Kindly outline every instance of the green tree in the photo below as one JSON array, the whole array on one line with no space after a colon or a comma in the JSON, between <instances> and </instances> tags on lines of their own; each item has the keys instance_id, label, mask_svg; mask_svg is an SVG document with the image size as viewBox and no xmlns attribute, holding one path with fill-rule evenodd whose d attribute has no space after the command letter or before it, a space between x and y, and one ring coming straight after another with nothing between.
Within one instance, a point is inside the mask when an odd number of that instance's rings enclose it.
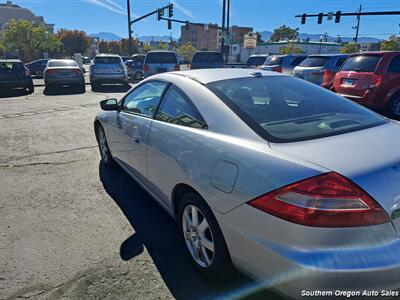
<instances>
[{"instance_id":1,"label":"green tree","mask_svg":"<svg viewBox=\"0 0 400 300\"><path fill-rule=\"evenodd\" d=\"M358 53L360 50L360 45L355 43L349 43L345 45L340 49L340 53L347 54Z\"/></svg>"},{"instance_id":2,"label":"green tree","mask_svg":"<svg viewBox=\"0 0 400 300\"><path fill-rule=\"evenodd\" d=\"M84 31L60 29L57 34L59 39L62 44L62 49L65 54L71 56L75 53L84 53L88 51L91 44L91 39Z\"/></svg>"},{"instance_id":3,"label":"green tree","mask_svg":"<svg viewBox=\"0 0 400 300\"><path fill-rule=\"evenodd\" d=\"M296 47L295 46L293 43L288 43L288 45L284 47L281 47L279 51L281 55L282 54L302 54L303 52L300 48Z\"/></svg>"},{"instance_id":4,"label":"green tree","mask_svg":"<svg viewBox=\"0 0 400 300\"><path fill-rule=\"evenodd\" d=\"M107 41L103 40L101 40L98 44L99 52L102 53L110 53L109 47L109 43Z\"/></svg>"},{"instance_id":5,"label":"green tree","mask_svg":"<svg viewBox=\"0 0 400 300\"><path fill-rule=\"evenodd\" d=\"M262 36L260 32L256 31L258 32L255 32L257 39L257 44L261 44L265 42L262 40Z\"/></svg>"},{"instance_id":6,"label":"green tree","mask_svg":"<svg viewBox=\"0 0 400 300\"><path fill-rule=\"evenodd\" d=\"M29 60L33 57L33 53L39 51L53 51L59 49L60 45L60 41L57 37L50 33L42 26L37 26L27 21L23 20L17 21L12 19L7 25L3 33L3 44L6 50L18 50L20 54L25 60Z\"/></svg>"},{"instance_id":7,"label":"green tree","mask_svg":"<svg viewBox=\"0 0 400 300\"><path fill-rule=\"evenodd\" d=\"M382 51L399 51L400 49L400 36L398 36L392 35L389 39L382 42L380 49Z\"/></svg>"},{"instance_id":8,"label":"green tree","mask_svg":"<svg viewBox=\"0 0 400 300\"><path fill-rule=\"evenodd\" d=\"M181 46L180 46L178 50L178 53L180 57L184 60L191 61L193 57L193 56L197 51L197 50L193 45L189 44L185 44Z\"/></svg>"},{"instance_id":9,"label":"green tree","mask_svg":"<svg viewBox=\"0 0 400 300\"><path fill-rule=\"evenodd\" d=\"M299 34L299 28L291 28L285 25L284 25L277 28L275 28L270 38L270 41L273 42L277 42L283 40L292 40L297 38Z\"/></svg>"}]
</instances>

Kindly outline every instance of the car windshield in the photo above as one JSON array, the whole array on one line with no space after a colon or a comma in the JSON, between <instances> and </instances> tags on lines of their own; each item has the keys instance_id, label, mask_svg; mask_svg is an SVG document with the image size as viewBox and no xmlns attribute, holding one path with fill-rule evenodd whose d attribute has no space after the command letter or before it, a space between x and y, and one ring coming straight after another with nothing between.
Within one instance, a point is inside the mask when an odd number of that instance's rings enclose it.
<instances>
[{"instance_id":1,"label":"car windshield","mask_svg":"<svg viewBox=\"0 0 400 300\"><path fill-rule=\"evenodd\" d=\"M264 64L265 65L270 65L268 66L275 65L281 65L283 60L283 57L281 56L271 56L267 58Z\"/></svg>"},{"instance_id":2,"label":"car windshield","mask_svg":"<svg viewBox=\"0 0 400 300\"><path fill-rule=\"evenodd\" d=\"M24 70L24 67L22 63L18 62L0 62L0 73L4 73L2 74L14 72L19 72Z\"/></svg>"},{"instance_id":3,"label":"car windshield","mask_svg":"<svg viewBox=\"0 0 400 300\"><path fill-rule=\"evenodd\" d=\"M195 53L192 60L192 63L223 63L223 58L221 53L215 53L211 52L209 53L206 52L202 53Z\"/></svg>"},{"instance_id":4,"label":"car windshield","mask_svg":"<svg viewBox=\"0 0 400 300\"><path fill-rule=\"evenodd\" d=\"M290 142L313 139L355 131L383 124L388 121L371 111L317 86L293 77L273 76L258 78L239 78L209 83L207 87L238 114L248 125L271 141L278 142Z\"/></svg>"},{"instance_id":5,"label":"car windshield","mask_svg":"<svg viewBox=\"0 0 400 300\"><path fill-rule=\"evenodd\" d=\"M176 64L178 63L177 58L175 54L171 52L149 52L146 57L145 61L147 62L145 63L165 63Z\"/></svg>"},{"instance_id":6,"label":"car windshield","mask_svg":"<svg viewBox=\"0 0 400 300\"><path fill-rule=\"evenodd\" d=\"M341 70L344 71L367 72L374 72L378 63L382 56L378 55L356 55L358 56L353 56L347 59Z\"/></svg>"},{"instance_id":7,"label":"car windshield","mask_svg":"<svg viewBox=\"0 0 400 300\"><path fill-rule=\"evenodd\" d=\"M48 63L48 67L78 67L77 63L75 61L71 60L56 60L52 61L49 61Z\"/></svg>"},{"instance_id":8,"label":"car windshield","mask_svg":"<svg viewBox=\"0 0 400 300\"><path fill-rule=\"evenodd\" d=\"M249 57L247 61L247 65L260 65L264 64L264 63L266 59L266 57L261 56L255 57Z\"/></svg>"},{"instance_id":9,"label":"car windshield","mask_svg":"<svg viewBox=\"0 0 400 300\"><path fill-rule=\"evenodd\" d=\"M321 67L325 65L325 64L329 59L329 57L319 56L311 56L309 57L308 57L299 64L299 66L306 67Z\"/></svg>"},{"instance_id":10,"label":"car windshield","mask_svg":"<svg viewBox=\"0 0 400 300\"><path fill-rule=\"evenodd\" d=\"M94 60L94 64L121 64L121 58L117 56L105 56L103 57L95 57Z\"/></svg>"}]
</instances>

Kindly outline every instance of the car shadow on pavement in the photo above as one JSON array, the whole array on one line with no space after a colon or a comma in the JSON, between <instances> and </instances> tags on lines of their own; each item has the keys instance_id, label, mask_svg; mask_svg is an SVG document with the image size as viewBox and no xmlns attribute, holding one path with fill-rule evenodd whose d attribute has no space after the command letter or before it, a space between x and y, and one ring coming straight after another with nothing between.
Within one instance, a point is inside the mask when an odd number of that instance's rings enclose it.
<instances>
[{"instance_id":1,"label":"car shadow on pavement","mask_svg":"<svg viewBox=\"0 0 400 300\"><path fill-rule=\"evenodd\" d=\"M277 295L267 290L255 288L257 284L246 277L241 275L227 284L212 283L195 271L183 250L183 242L181 233L175 221L150 197L148 193L137 184L125 171L118 167L107 167L100 161L99 168L99 176L105 190L120 208L136 232L121 244L120 251L121 260L128 260L142 253L145 247L150 255L166 285L176 299L212 299L216 298L251 299L280 299ZM249 291L256 291L249 296Z\"/></svg>"},{"instance_id":2,"label":"car shadow on pavement","mask_svg":"<svg viewBox=\"0 0 400 300\"><path fill-rule=\"evenodd\" d=\"M131 85L128 86L120 85L106 84L108 85L101 85L93 89L92 87L92 91L94 92L111 93L117 93L119 92L124 93L131 89Z\"/></svg>"},{"instance_id":3,"label":"car shadow on pavement","mask_svg":"<svg viewBox=\"0 0 400 300\"><path fill-rule=\"evenodd\" d=\"M69 95L84 94L85 92L78 86L56 86L58 87L54 87L48 88L48 87L43 90L43 94L47 96L65 95Z\"/></svg>"},{"instance_id":4,"label":"car shadow on pavement","mask_svg":"<svg viewBox=\"0 0 400 300\"><path fill-rule=\"evenodd\" d=\"M27 91L22 89L13 89L9 90L5 89L0 89L0 98L6 98L17 97L24 96L28 95Z\"/></svg>"}]
</instances>

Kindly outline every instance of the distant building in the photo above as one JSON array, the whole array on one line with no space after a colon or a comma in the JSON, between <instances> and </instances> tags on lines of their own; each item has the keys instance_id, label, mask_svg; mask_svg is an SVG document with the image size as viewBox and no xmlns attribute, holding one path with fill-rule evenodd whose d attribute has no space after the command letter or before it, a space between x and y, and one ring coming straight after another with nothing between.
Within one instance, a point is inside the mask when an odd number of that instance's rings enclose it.
<instances>
[{"instance_id":1,"label":"distant building","mask_svg":"<svg viewBox=\"0 0 400 300\"><path fill-rule=\"evenodd\" d=\"M199 24L189 24L189 25L187 30L185 25L181 27L181 44L191 44L196 48L200 50L205 50L212 51L219 50L220 48L222 36L222 32L218 25L210 23L210 24L201 25ZM232 38L232 43L242 43L244 35L254 29L250 27L245 27L233 26L229 28Z\"/></svg>"},{"instance_id":2,"label":"distant building","mask_svg":"<svg viewBox=\"0 0 400 300\"><path fill-rule=\"evenodd\" d=\"M231 56L239 56L241 62L246 62L248 57L252 54L279 54L281 48L286 47L290 44L294 47L299 48L303 53L308 55L313 54L332 54L339 53L339 49L342 47L342 43L327 42L311 41L307 42L293 41L282 41L278 42L270 42L257 45L255 49L247 49L243 47L243 43L239 44L233 44Z\"/></svg>"},{"instance_id":3,"label":"distant building","mask_svg":"<svg viewBox=\"0 0 400 300\"><path fill-rule=\"evenodd\" d=\"M44 26L49 32L54 33L54 24L49 24L45 22L43 16L37 16L28 9L24 8L12 3L12 1L7 1L4 3L0 3L0 30L5 28L6 24L13 19L18 20L25 20L31 22L36 25Z\"/></svg>"},{"instance_id":4,"label":"distant building","mask_svg":"<svg viewBox=\"0 0 400 300\"><path fill-rule=\"evenodd\" d=\"M380 49L381 43L360 43L360 50L361 52L372 51L379 51Z\"/></svg>"}]
</instances>

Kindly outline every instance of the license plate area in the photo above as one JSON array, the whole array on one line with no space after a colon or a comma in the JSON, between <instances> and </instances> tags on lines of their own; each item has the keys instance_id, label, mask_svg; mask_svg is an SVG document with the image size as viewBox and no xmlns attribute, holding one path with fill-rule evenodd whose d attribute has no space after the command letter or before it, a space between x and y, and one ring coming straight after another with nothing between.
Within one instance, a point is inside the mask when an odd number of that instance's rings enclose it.
<instances>
[{"instance_id":1,"label":"license plate area","mask_svg":"<svg viewBox=\"0 0 400 300\"><path fill-rule=\"evenodd\" d=\"M342 81L341 85L344 86L354 86L357 80L356 79L344 78L346 79L342 79Z\"/></svg>"}]
</instances>

